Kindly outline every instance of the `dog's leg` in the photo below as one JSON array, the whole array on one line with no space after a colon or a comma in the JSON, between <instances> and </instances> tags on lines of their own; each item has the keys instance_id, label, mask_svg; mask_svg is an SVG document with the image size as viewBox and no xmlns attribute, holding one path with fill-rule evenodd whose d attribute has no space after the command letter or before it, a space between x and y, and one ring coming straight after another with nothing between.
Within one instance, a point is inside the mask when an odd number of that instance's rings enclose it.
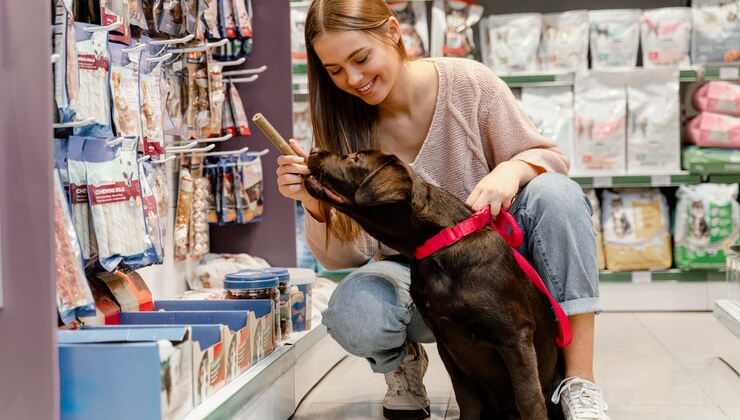
<instances>
[{"instance_id":1,"label":"dog's leg","mask_svg":"<svg viewBox=\"0 0 740 420\"><path fill-rule=\"evenodd\" d=\"M479 393L470 379L461 371L444 346L438 340L438 352L450 376L456 400L460 410L460 415L459 420L481 420L482 403Z\"/></svg>"},{"instance_id":2,"label":"dog's leg","mask_svg":"<svg viewBox=\"0 0 740 420\"><path fill-rule=\"evenodd\" d=\"M517 405L521 415L521 420L547 420L547 410L538 375L537 360L532 338L534 333L528 328L523 328L516 331L507 346L498 349L509 371L511 378Z\"/></svg>"}]
</instances>

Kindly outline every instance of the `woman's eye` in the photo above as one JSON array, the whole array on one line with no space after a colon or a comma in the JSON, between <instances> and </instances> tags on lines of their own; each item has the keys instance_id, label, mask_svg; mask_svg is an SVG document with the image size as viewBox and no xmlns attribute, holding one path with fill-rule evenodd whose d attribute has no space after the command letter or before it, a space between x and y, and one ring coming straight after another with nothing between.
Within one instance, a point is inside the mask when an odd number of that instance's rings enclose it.
<instances>
[{"instance_id":1,"label":"woman's eye","mask_svg":"<svg viewBox=\"0 0 740 420\"><path fill-rule=\"evenodd\" d=\"M367 55L363 58L362 59L357 61L358 64L362 64L366 62L369 56L369 54Z\"/></svg>"},{"instance_id":2,"label":"woman's eye","mask_svg":"<svg viewBox=\"0 0 740 420\"><path fill-rule=\"evenodd\" d=\"M334 71L329 71L332 76L334 76L338 75L341 71L341 69Z\"/></svg>"}]
</instances>

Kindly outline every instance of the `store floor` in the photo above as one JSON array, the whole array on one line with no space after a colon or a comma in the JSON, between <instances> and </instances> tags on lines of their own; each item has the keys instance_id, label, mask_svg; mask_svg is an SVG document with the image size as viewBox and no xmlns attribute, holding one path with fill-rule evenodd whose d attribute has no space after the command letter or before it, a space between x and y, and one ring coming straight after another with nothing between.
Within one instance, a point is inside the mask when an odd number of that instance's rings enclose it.
<instances>
[{"instance_id":1,"label":"store floor","mask_svg":"<svg viewBox=\"0 0 740 420\"><path fill-rule=\"evenodd\" d=\"M719 340L730 341L740 351L740 340L734 336L708 312L687 313L604 313L597 317L595 368L597 379L606 394L612 420L740 420L740 376L717 356L716 350ZM383 420L381 401L386 389L382 375L373 374L365 360L351 356L344 359L307 395L292 420ZM432 419L458 419L459 412L448 377L434 345L425 345L430 357L430 367L424 379L432 403Z\"/></svg>"}]
</instances>

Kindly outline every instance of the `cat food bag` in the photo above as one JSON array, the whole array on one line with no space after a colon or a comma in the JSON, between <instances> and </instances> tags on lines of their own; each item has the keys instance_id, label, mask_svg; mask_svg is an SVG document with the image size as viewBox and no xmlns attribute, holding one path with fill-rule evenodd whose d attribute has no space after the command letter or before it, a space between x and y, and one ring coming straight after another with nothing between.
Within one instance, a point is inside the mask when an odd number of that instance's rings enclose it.
<instances>
[{"instance_id":1,"label":"cat food bag","mask_svg":"<svg viewBox=\"0 0 740 420\"><path fill-rule=\"evenodd\" d=\"M568 86L538 87L521 87L521 97L520 104L527 115L543 136L557 142L559 147L569 158L573 162L575 158L574 129L574 97L572 88Z\"/></svg>"},{"instance_id":2,"label":"cat food bag","mask_svg":"<svg viewBox=\"0 0 740 420\"><path fill-rule=\"evenodd\" d=\"M686 135L687 139L698 146L707 147L730 148L740 148L740 118L727 115L711 113L712 112L701 112L699 115L689 120L686 126Z\"/></svg>"},{"instance_id":3,"label":"cat food bag","mask_svg":"<svg viewBox=\"0 0 740 420\"><path fill-rule=\"evenodd\" d=\"M587 74L577 74L575 79L574 112L575 144L575 157L572 168L572 174L624 174L626 170L626 74L620 73L591 71Z\"/></svg>"},{"instance_id":4,"label":"cat food bag","mask_svg":"<svg viewBox=\"0 0 740 420\"><path fill-rule=\"evenodd\" d=\"M428 25L425 1L393 1L388 3L389 6L394 13L399 22L403 40L407 56L411 61L420 58L429 57L429 46ZM302 44L303 57L305 60L305 44ZM301 22L301 33L300 38L303 39L303 31ZM301 19L305 20L305 10Z\"/></svg>"},{"instance_id":5,"label":"cat food bag","mask_svg":"<svg viewBox=\"0 0 740 420\"><path fill-rule=\"evenodd\" d=\"M240 166L242 189L241 195L243 204L244 222L252 221L261 217L263 213L263 173L260 153L247 152L241 156L241 162Z\"/></svg>"},{"instance_id":6,"label":"cat food bag","mask_svg":"<svg viewBox=\"0 0 740 420\"><path fill-rule=\"evenodd\" d=\"M237 134L243 136L251 135L251 132L248 121L240 95L236 87L233 82L230 82L229 94L231 105L231 111L232 111Z\"/></svg>"},{"instance_id":7,"label":"cat food bag","mask_svg":"<svg viewBox=\"0 0 740 420\"><path fill-rule=\"evenodd\" d=\"M474 41L474 27L482 17L483 6L475 2L467 0L434 0L432 8L432 29L431 56L475 58L479 53Z\"/></svg>"},{"instance_id":8,"label":"cat food bag","mask_svg":"<svg viewBox=\"0 0 740 420\"><path fill-rule=\"evenodd\" d=\"M551 13L542 15L541 62L541 70L570 72L586 70L588 66L589 32L590 27L587 10L576 10L559 13Z\"/></svg>"},{"instance_id":9,"label":"cat food bag","mask_svg":"<svg viewBox=\"0 0 740 420\"><path fill-rule=\"evenodd\" d=\"M141 57L141 51L127 53L122 51L127 46L111 43L109 47L111 63L110 78L110 89L113 106L113 117L116 136L127 136L142 137L140 100L139 93L139 68Z\"/></svg>"},{"instance_id":10,"label":"cat food bag","mask_svg":"<svg viewBox=\"0 0 740 420\"><path fill-rule=\"evenodd\" d=\"M523 13L517 14L492 15L484 19L481 23L483 61L498 75L503 75L532 72L538 70L537 55L540 42L542 23L542 15L538 13Z\"/></svg>"},{"instance_id":11,"label":"cat food bag","mask_svg":"<svg viewBox=\"0 0 740 420\"><path fill-rule=\"evenodd\" d=\"M603 245L603 238L601 222L601 213L600 202L595 189L589 189L585 192L594 210L592 216L592 220L596 233L597 263L597 267L600 271L606 269L605 259Z\"/></svg>"},{"instance_id":12,"label":"cat food bag","mask_svg":"<svg viewBox=\"0 0 740 420\"><path fill-rule=\"evenodd\" d=\"M70 201L72 209L72 218L74 225L80 244L83 259L87 260L98 253L98 247L90 209L85 161L83 154L86 138L75 136L69 137L68 149L67 166L69 181L69 189Z\"/></svg>"},{"instance_id":13,"label":"cat food bag","mask_svg":"<svg viewBox=\"0 0 740 420\"><path fill-rule=\"evenodd\" d=\"M675 246L674 250L677 267L683 269L722 269L725 265L725 253L731 246L740 244L740 205L737 201L738 195L738 183L732 184L705 184L680 186L676 193L677 202L675 220Z\"/></svg>"},{"instance_id":14,"label":"cat food bag","mask_svg":"<svg viewBox=\"0 0 740 420\"><path fill-rule=\"evenodd\" d=\"M695 0L691 2L692 9L693 31L691 50L691 56L694 63L703 63L731 61L740 49L740 0Z\"/></svg>"},{"instance_id":15,"label":"cat food bag","mask_svg":"<svg viewBox=\"0 0 740 420\"><path fill-rule=\"evenodd\" d=\"M641 13L639 9L615 9L611 10L597 10L588 12L589 20L591 25L590 32L590 45L592 65L593 70L623 70L632 68L636 66L639 41L640 19Z\"/></svg>"},{"instance_id":16,"label":"cat food bag","mask_svg":"<svg viewBox=\"0 0 740 420\"><path fill-rule=\"evenodd\" d=\"M693 97L693 105L698 109L702 111L708 111L713 113L730 115L740 117L740 84L727 81L709 81L701 86L695 93Z\"/></svg>"},{"instance_id":17,"label":"cat food bag","mask_svg":"<svg viewBox=\"0 0 740 420\"><path fill-rule=\"evenodd\" d=\"M701 174L723 174L725 173L736 174L740 173L740 149L705 148L692 145L684 148L682 162L683 168L692 173Z\"/></svg>"},{"instance_id":18,"label":"cat food bag","mask_svg":"<svg viewBox=\"0 0 740 420\"><path fill-rule=\"evenodd\" d=\"M141 70L139 77L139 88L141 109L142 143L144 153L148 155L159 155L164 154L164 137L162 95L162 87L161 85L164 80L162 73L163 62L151 62L147 60L151 56L146 50L142 56Z\"/></svg>"},{"instance_id":19,"label":"cat food bag","mask_svg":"<svg viewBox=\"0 0 740 420\"><path fill-rule=\"evenodd\" d=\"M676 173L680 171L680 141L681 136L680 123L679 75L678 69L663 68L665 69L640 69L630 72L627 77L628 103L627 173L655 174L660 173Z\"/></svg>"},{"instance_id":20,"label":"cat food bag","mask_svg":"<svg viewBox=\"0 0 740 420\"><path fill-rule=\"evenodd\" d=\"M101 25L106 26L117 22L121 22L120 26L110 32L109 39L115 41L128 45L131 43L129 0L100 0Z\"/></svg>"},{"instance_id":21,"label":"cat food bag","mask_svg":"<svg viewBox=\"0 0 740 420\"><path fill-rule=\"evenodd\" d=\"M174 255L176 260L183 260L188 257L189 247L189 234L190 220L192 212L192 207L194 187L192 175L190 171L190 157L182 154L179 176L179 186L177 200L177 205L174 230Z\"/></svg>"},{"instance_id":22,"label":"cat food bag","mask_svg":"<svg viewBox=\"0 0 740 420\"><path fill-rule=\"evenodd\" d=\"M691 9L687 7L670 7L643 11L640 20L640 33L642 45L642 65L647 68L668 66L677 67L686 67L691 64L689 55L692 26Z\"/></svg>"},{"instance_id":23,"label":"cat food bag","mask_svg":"<svg viewBox=\"0 0 740 420\"><path fill-rule=\"evenodd\" d=\"M661 269L666 269L672 266L671 242L667 200L658 189L641 189L618 192L604 191L602 195L602 224L606 266L608 270L619 271Z\"/></svg>"},{"instance_id":24,"label":"cat food bag","mask_svg":"<svg viewBox=\"0 0 740 420\"><path fill-rule=\"evenodd\" d=\"M107 32L85 32L84 28L97 26L83 23L75 23L76 46L79 88L77 99L72 106L78 121L92 118L95 125L75 128L75 135L93 135L108 136L112 135L111 126L109 98L109 77L110 63L107 39Z\"/></svg>"}]
</instances>

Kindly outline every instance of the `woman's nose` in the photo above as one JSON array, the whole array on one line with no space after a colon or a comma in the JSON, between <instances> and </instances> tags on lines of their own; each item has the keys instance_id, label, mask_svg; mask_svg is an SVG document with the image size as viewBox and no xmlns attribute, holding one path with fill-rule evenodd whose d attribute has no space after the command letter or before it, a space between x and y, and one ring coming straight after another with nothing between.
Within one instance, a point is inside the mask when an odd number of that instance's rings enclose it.
<instances>
[{"instance_id":1,"label":"woman's nose","mask_svg":"<svg viewBox=\"0 0 740 420\"><path fill-rule=\"evenodd\" d=\"M358 88L362 86L356 86L363 81L363 76L361 72L354 70L347 69L348 75L348 81L351 86L355 88Z\"/></svg>"}]
</instances>

